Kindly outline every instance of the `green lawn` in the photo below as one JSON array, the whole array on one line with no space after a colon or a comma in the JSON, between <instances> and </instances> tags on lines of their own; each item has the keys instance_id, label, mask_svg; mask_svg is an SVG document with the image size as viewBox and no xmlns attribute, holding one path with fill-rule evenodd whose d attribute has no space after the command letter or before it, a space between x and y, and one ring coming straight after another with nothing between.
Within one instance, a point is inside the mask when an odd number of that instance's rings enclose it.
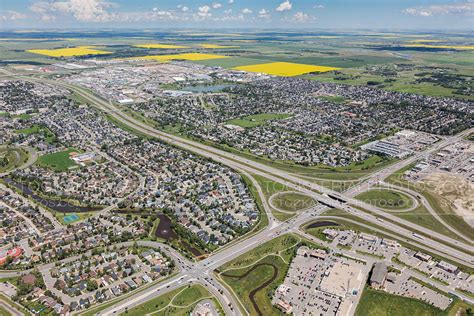
<instances>
[{"instance_id":1,"label":"green lawn","mask_svg":"<svg viewBox=\"0 0 474 316\"><path fill-rule=\"evenodd\" d=\"M269 255L277 253L288 248L291 248L299 242L300 238L296 235L291 234L287 234L276 238L263 244L240 256L220 267L219 266L219 271L224 271L230 268L240 268L245 266L250 265L263 258ZM290 251L290 252L285 251L282 255L287 261L292 258L294 252Z\"/></svg>"},{"instance_id":2,"label":"green lawn","mask_svg":"<svg viewBox=\"0 0 474 316\"><path fill-rule=\"evenodd\" d=\"M27 135L38 134L42 135L47 143L51 144L55 142L56 141L56 137L53 132L46 127L38 124L35 124L28 128L18 130L14 131L19 134Z\"/></svg>"},{"instance_id":3,"label":"green lawn","mask_svg":"<svg viewBox=\"0 0 474 316\"><path fill-rule=\"evenodd\" d=\"M311 221L308 223L302 226L303 230L307 233L312 235L321 240L327 241L326 237L322 232L324 229L329 228L352 230L356 232L362 232L372 234L378 236L382 238L388 238L392 239L394 238L382 233L361 225L344 220L344 219L360 221L360 219L339 209L330 209L322 214L322 216L336 216L341 218L339 219L324 219ZM317 222L322 222L320 221L331 222L338 225L325 226L309 228L310 224ZM369 226L389 233L384 228L375 224L370 223ZM402 239L403 239L403 236L398 236Z\"/></svg>"},{"instance_id":4,"label":"green lawn","mask_svg":"<svg viewBox=\"0 0 474 316\"><path fill-rule=\"evenodd\" d=\"M195 63L201 64L209 66L217 66L225 68L232 68L242 66L250 65L267 63L272 61L268 60L251 58L241 57L234 57L230 58L227 58L213 59L197 61L192 61Z\"/></svg>"},{"instance_id":5,"label":"green lawn","mask_svg":"<svg viewBox=\"0 0 474 316\"><path fill-rule=\"evenodd\" d=\"M80 312L79 315L86 316L94 316L108 308L123 301L124 300L133 296L137 294L145 291L158 283L163 282L168 279L175 276L176 272L164 278L142 286L128 293L97 305L89 309Z\"/></svg>"},{"instance_id":6,"label":"green lawn","mask_svg":"<svg viewBox=\"0 0 474 316\"><path fill-rule=\"evenodd\" d=\"M265 228L268 224L268 217L263 207L262 201L256 189L253 184L247 176L241 174L243 180L256 202L260 215L259 221L257 225L253 228L255 232Z\"/></svg>"},{"instance_id":7,"label":"green lawn","mask_svg":"<svg viewBox=\"0 0 474 316\"><path fill-rule=\"evenodd\" d=\"M56 171L67 171L69 168L78 166L70 157L70 153L75 152L80 152L80 150L71 147L67 150L50 154L43 155L38 158L38 164L43 167L52 169Z\"/></svg>"},{"instance_id":8,"label":"green lawn","mask_svg":"<svg viewBox=\"0 0 474 316\"><path fill-rule=\"evenodd\" d=\"M273 198L272 203L276 207L284 211L293 212L306 209L313 206L317 203L314 199L306 195L300 193L294 192L285 192L278 195Z\"/></svg>"},{"instance_id":9,"label":"green lawn","mask_svg":"<svg viewBox=\"0 0 474 316\"><path fill-rule=\"evenodd\" d=\"M255 300L261 312L265 315L279 315L277 308L272 305L270 293L272 289L283 283L288 265L279 257L275 256L268 256L253 267L234 270L221 274L221 278L231 287L234 292L244 305L245 309L249 311L251 315L256 315L257 313L251 299ZM259 289L264 283L270 283L263 287ZM251 292L258 289L255 293Z\"/></svg>"},{"instance_id":10,"label":"green lawn","mask_svg":"<svg viewBox=\"0 0 474 316\"><path fill-rule=\"evenodd\" d=\"M29 315L29 312L22 306L14 302L8 297L2 294L0 294L0 300L11 306L12 306L17 310L21 312L25 315ZM9 313L6 315L10 315Z\"/></svg>"},{"instance_id":11,"label":"green lawn","mask_svg":"<svg viewBox=\"0 0 474 316\"><path fill-rule=\"evenodd\" d=\"M219 274L219 276L234 292L242 302L245 309L249 311L251 315L257 314L250 297L252 294L261 311L265 315L279 313L277 309L272 306L269 294L274 288L283 282L289 263L293 257L296 249L300 242L300 237L291 234L281 236L263 244L240 256L216 270ZM264 283L268 283L265 286L259 289Z\"/></svg>"},{"instance_id":12,"label":"green lawn","mask_svg":"<svg viewBox=\"0 0 474 316\"><path fill-rule=\"evenodd\" d=\"M0 316L9 316L12 314L6 310L6 309L1 306L0 307Z\"/></svg>"},{"instance_id":13,"label":"green lawn","mask_svg":"<svg viewBox=\"0 0 474 316\"><path fill-rule=\"evenodd\" d=\"M258 114L246 116L241 118L229 120L225 123L240 126L245 128L249 128L258 126L263 125L267 123L267 121L275 120L279 120L287 118L291 116L290 114L278 113L261 113L263 114Z\"/></svg>"},{"instance_id":14,"label":"green lawn","mask_svg":"<svg viewBox=\"0 0 474 316\"><path fill-rule=\"evenodd\" d=\"M193 285L189 287L185 286L164 294L154 299L148 301L121 314L124 315L139 316L154 312L155 315L177 315L181 316L189 315L197 304L200 301L206 298L213 299L218 309L221 309L219 304L207 290L200 285ZM174 306L168 306L172 304Z\"/></svg>"},{"instance_id":15,"label":"green lawn","mask_svg":"<svg viewBox=\"0 0 474 316\"><path fill-rule=\"evenodd\" d=\"M383 188L379 188L377 189L373 189L359 194L356 198L367 203L375 206L380 208L392 210L399 210L408 209L414 205L413 198L406 194L399 192Z\"/></svg>"},{"instance_id":16,"label":"green lawn","mask_svg":"<svg viewBox=\"0 0 474 316\"><path fill-rule=\"evenodd\" d=\"M275 182L264 177L259 175L253 175L254 179L258 182L260 187L267 202L268 203L271 196L276 193L286 191L290 191L291 189L281 183ZM289 214L279 212L270 206L273 215L280 221L285 221L295 215ZM258 191L253 194L258 196ZM264 211L263 206L262 207L262 211Z\"/></svg>"},{"instance_id":17,"label":"green lawn","mask_svg":"<svg viewBox=\"0 0 474 316\"><path fill-rule=\"evenodd\" d=\"M6 117L17 118L25 120L27 120L33 117L31 114L25 114L11 115L10 113L6 112L0 112L0 117Z\"/></svg>"},{"instance_id":18,"label":"green lawn","mask_svg":"<svg viewBox=\"0 0 474 316\"><path fill-rule=\"evenodd\" d=\"M344 97L340 96L318 96L318 99L335 103L341 104L347 101L346 100Z\"/></svg>"},{"instance_id":19,"label":"green lawn","mask_svg":"<svg viewBox=\"0 0 474 316\"><path fill-rule=\"evenodd\" d=\"M366 287L363 293L360 301L357 307L355 314L357 316L404 316L409 315L424 316L437 315L435 316L446 315L446 311L443 311L419 300L395 295L375 290L369 287Z\"/></svg>"}]
</instances>

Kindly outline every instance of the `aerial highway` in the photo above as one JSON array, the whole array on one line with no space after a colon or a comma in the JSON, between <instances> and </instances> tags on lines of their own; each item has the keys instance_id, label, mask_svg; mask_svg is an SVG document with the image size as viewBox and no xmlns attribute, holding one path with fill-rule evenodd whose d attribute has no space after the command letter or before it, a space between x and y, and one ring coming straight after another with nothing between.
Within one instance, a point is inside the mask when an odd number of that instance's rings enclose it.
<instances>
[{"instance_id":1,"label":"aerial highway","mask_svg":"<svg viewBox=\"0 0 474 316\"><path fill-rule=\"evenodd\" d=\"M59 81L22 77L27 80L43 82L64 87L73 91L90 102L95 106L121 122L140 132L209 158L240 171L245 171L252 174L259 174L273 181L281 183L308 194L318 200L335 207L342 206L339 202L327 197L329 195L341 195L339 193L290 173L266 165L255 161L244 159L233 154L204 144L177 136L158 130L136 119L125 113L116 106L80 87ZM413 223L390 214L378 208L350 197L344 196L346 204L352 204L357 205L369 211L385 217L391 221L437 239L447 243L461 247L469 252L474 252L474 248L471 243L462 242L420 226ZM401 161L387 170L383 170L374 174L374 177L380 177L389 172L397 170L416 161L412 156L411 158ZM471 129L437 143L434 147L441 148L449 144L458 139L467 135L473 131ZM356 214L362 211L346 205L344 209ZM464 255L465 262L469 262L472 260L470 255ZM442 246L439 242L437 246Z\"/></svg>"},{"instance_id":2,"label":"aerial highway","mask_svg":"<svg viewBox=\"0 0 474 316\"><path fill-rule=\"evenodd\" d=\"M383 210L355 199L353 195L367 190L390 174L418 160L429 152L437 150L470 133L473 129L465 131L452 137L447 137L427 150L392 165L365 178L364 182L344 193L334 191L292 173L280 170L261 163L245 159L228 152L187 139L160 131L126 114L113 104L80 87L59 81L20 76L22 79L61 86L75 92L96 107L132 129L208 158L234 169L248 176L257 189L259 196L263 196L261 189L251 175L257 174L312 197L321 203L314 207L298 213L288 221L279 222L273 216L265 198L261 199L270 222L268 226L249 237L238 240L198 262L190 262L173 255L179 263L180 271L177 275L142 292L137 293L125 301L104 310L101 314L106 315L117 314L179 287L189 283L200 283L216 296L230 315L237 315L241 314L234 296L216 280L212 273L215 269L254 248L282 234L293 232L301 234L300 226L317 217L330 208L338 208L361 219L362 222L380 225L382 217L384 229L400 235L406 236L410 243L463 265L473 266L472 254L474 250L471 240L457 240L395 216ZM421 233L424 237L414 240L413 232ZM369 212L360 210L352 205L359 207Z\"/></svg>"}]
</instances>

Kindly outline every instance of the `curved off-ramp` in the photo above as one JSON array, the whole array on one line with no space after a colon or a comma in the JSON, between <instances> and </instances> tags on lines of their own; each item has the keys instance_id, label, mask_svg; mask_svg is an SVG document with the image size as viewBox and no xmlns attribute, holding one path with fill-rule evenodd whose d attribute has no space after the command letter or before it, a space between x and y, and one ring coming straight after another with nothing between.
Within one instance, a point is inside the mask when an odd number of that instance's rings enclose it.
<instances>
[{"instance_id":1,"label":"curved off-ramp","mask_svg":"<svg viewBox=\"0 0 474 316\"><path fill-rule=\"evenodd\" d=\"M12 149L21 149L26 151L28 156L28 160L23 164L19 166L13 168L5 172L1 173L0 172L0 177L1 177L5 176L17 170L24 169L30 166L35 163L38 158L38 154L37 154L36 150L31 147L27 146L11 146ZM10 146L1 146L4 148L8 148Z\"/></svg>"},{"instance_id":2,"label":"curved off-ramp","mask_svg":"<svg viewBox=\"0 0 474 316\"><path fill-rule=\"evenodd\" d=\"M399 190L408 194L415 196L428 211L431 215L450 231L455 234L459 237L465 240L470 242L471 244L474 243L474 240L460 232L448 224L433 208L427 199L421 194L411 189L397 186L395 185L384 182L382 182L382 186L395 190Z\"/></svg>"}]
</instances>

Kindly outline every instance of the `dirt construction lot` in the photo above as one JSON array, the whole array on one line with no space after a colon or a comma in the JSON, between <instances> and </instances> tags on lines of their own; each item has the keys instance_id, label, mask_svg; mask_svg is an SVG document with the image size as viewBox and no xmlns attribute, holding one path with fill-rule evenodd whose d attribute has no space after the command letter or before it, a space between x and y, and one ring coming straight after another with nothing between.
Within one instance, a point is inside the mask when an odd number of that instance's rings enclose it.
<instances>
[{"instance_id":1,"label":"dirt construction lot","mask_svg":"<svg viewBox=\"0 0 474 316\"><path fill-rule=\"evenodd\" d=\"M421 181L429 188L437 194L445 199L447 203L451 204L452 209L470 225L474 228L474 185L463 177L444 173L437 173L429 176Z\"/></svg>"}]
</instances>

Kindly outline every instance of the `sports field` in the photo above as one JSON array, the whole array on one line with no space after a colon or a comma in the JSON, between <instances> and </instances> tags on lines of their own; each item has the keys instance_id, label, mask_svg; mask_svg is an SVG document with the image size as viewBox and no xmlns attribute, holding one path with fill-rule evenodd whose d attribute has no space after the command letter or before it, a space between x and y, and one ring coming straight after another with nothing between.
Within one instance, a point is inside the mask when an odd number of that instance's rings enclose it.
<instances>
[{"instance_id":1,"label":"sports field","mask_svg":"<svg viewBox=\"0 0 474 316\"><path fill-rule=\"evenodd\" d=\"M309 73L318 72L326 72L341 69L336 67L320 66L294 63L284 62L273 62L263 64L242 66L236 67L233 69L257 73L263 73L271 75L286 77L296 76Z\"/></svg>"},{"instance_id":2,"label":"sports field","mask_svg":"<svg viewBox=\"0 0 474 316\"><path fill-rule=\"evenodd\" d=\"M188 60L192 61L203 60L214 59L229 58L228 56L212 54L194 53L184 53L182 54L160 55L141 56L137 57L133 57L133 59L153 60L162 61L167 62L165 61L176 60Z\"/></svg>"},{"instance_id":3,"label":"sports field","mask_svg":"<svg viewBox=\"0 0 474 316\"><path fill-rule=\"evenodd\" d=\"M70 57L79 56L94 55L111 54L111 52L99 50L91 48L93 46L77 46L79 47L69 48L47 49L40 49L26 50L28 52L41 55L45 55L51 57Z\"/></svg>"},{"instance_id":4,"label":"sports field","mask_svg":"<svg viewBox=\"0 0 474 316\"><path fill-rule=\"evenodd\" d=\"M67 224L74 222L78 220L79 220L79 216L76 214L70 214L65 216L64 215L63 221Z\"/></svg>"},{"instance_id":5,"label":"sports field","mask_svg":"<svg viewBox=\"0 0 474 316\"><path fill-rule=\"evenodd\" d=\"M254 127L266 124L268 120L269 121L274 120L279 120L287 118L291 116L290 114L280 113L261 113L263 114L259 114L251 115L236 119L234 119L227 121L227 124L235 125L240 126L246 128Z\"/></svg>"},{"instance_id":6,"label":"sports field","mask_svg":"<svg viewBox=\"0 0 474 316\"><path fill-rule=\"evenodd\" d=\"M134 45L134 47L142 48L155 49L181 49L188 48L188 46L177 45L169 44L157 44L159 43L153 44L144 44Z\"/></svg>"},{"instance_id":7,"label":"sports field","mask_svg":"<svg viewBox=\"0 0 474 316\"><path fill-rule=\"evenodd\" d=\"M75 152L79 152L77 149L73 148L66 149L68 150L44 155L39 157L38 164L43 167L50 168L56 171L65 171L73 167L79 166L70 158L71 153Z\"/></svg>"}]
</instances>

